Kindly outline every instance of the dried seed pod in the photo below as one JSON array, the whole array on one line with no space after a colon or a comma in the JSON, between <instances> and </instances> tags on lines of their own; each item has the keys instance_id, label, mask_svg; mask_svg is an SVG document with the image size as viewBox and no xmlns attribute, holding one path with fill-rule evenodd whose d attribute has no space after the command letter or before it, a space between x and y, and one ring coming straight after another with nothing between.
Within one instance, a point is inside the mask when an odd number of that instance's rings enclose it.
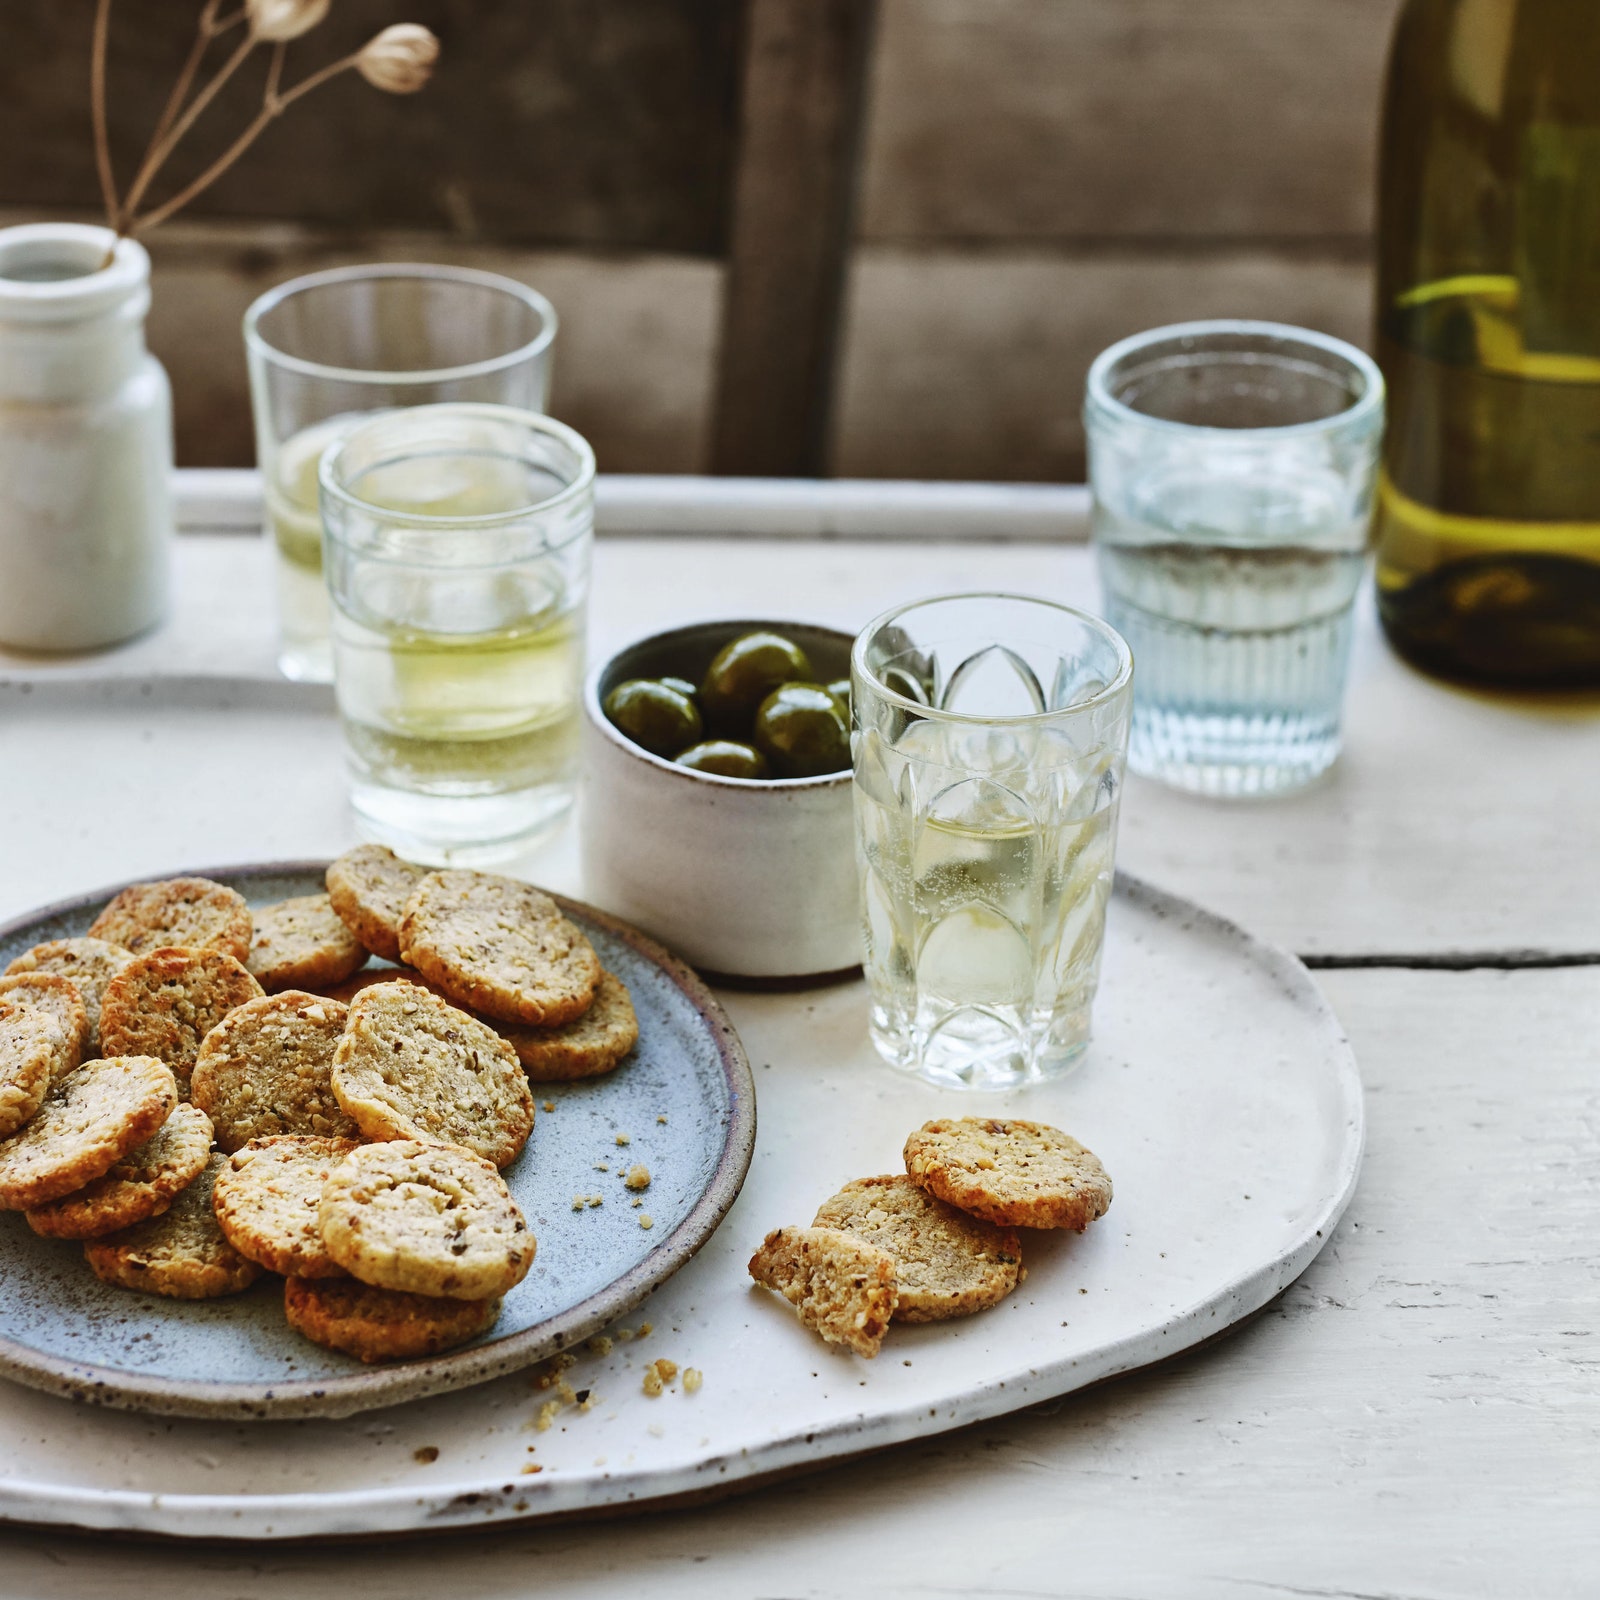
<instances>
[{"instance_id":1,"label":"dried seed pod","mask_svg":"<svg viewBox=\"0 0 1600 1600\"><path fill-rule=\"evenodd\" d=\"M255 38L274 43L281 43L300 37L324 20L330 8L331 0L246 0L245 10L251 32Z\"/></svg>"},{"instance_id":2,"label":"dried seed pod","mask_svg":"<svg viewBox=\"0 0 1600 1600\"><path fill-rule=\"evenodd\" d=\"M369 84L385 92L396 94L414 93L425 86L440 52L440 42L429 29L420 25L405 23L388 26L376 35L359 53L356 59L357 70Z\"/></svg>"}]
</instances>

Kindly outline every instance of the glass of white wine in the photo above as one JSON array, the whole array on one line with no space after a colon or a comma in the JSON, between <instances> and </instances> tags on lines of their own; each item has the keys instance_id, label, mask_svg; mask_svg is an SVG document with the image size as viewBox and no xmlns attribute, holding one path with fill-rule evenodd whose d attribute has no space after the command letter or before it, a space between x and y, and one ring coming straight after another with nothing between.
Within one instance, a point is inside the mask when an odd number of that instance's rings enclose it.
<instances>
[{"instance_id":1,"label":"glass of white wine","mask_svg":"<svg viewBox=\"0 0 1600 1600\"><path fill-rule=\"evenodd\" d=\"M593 518L594 456L575 431L535 412L486 404L446 404L395 411L361 424L321 457L320 476L326 579L331 603L334 674L359 829L412 860L435 865L481 865L515 856L570 808L574 787Z\"/></svg>"},{"instance_id":2,"label":"glass of white wine","mask_svg":"<svg viewBox=\"0 0 1600 1600\"><path fill-rule=\"evenodd\" d=\"M294 279L260 296L247 311L244 324L257 447L276 570L280 627L280 670L296 681L328 682L332 672L318 499L318 466L327 449L372 415L404 407L446 402L486 402L544 411L557 316L547 299L513 279L465 268L398 263L335 269Z\"/></svg>"},{"instance_id":3,"label":"glass of white wine","mask_svg":"<svg viewBox=\"0 0 1600 1600\"><path fill-rule=\"evenodd\" d=\"M925 601L884 614L857 638L852 657L853 769L865 955L874 1043L889 1063L946 1086L1000 1091L1057 1075L1073 1066L1087 1042L1112 879L1116 828L1132 700L1133 659L1126 642L1101 620L1046 600L1006 595L967 595Z\"/></svg>"}]
</instances>

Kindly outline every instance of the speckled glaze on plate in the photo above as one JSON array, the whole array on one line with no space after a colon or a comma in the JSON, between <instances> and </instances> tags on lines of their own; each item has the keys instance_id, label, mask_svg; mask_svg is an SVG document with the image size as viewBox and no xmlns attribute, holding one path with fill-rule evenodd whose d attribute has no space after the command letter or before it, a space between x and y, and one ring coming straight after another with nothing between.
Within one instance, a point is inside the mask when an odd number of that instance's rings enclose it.
<instances>
[{"instance_id":1,"label":"speckled glaze on plate","mask_svg":"<svg viewBox=\"0 0 1600 1600\"><path fill-rule=\"evenodd\" d=\"M430 1360L371 1367L303 1340L284 1323L281 1279L266 1277L243 1295L193 1304L137 1294L103 1284L89 1271L77 1246L36 1237L19 1214L0 1214L0 1375L56 1394L123 1409L228 1420L341 1416L476 1384L529 1365L586 1336L629 1309L682 1266L708 1240L742 1188L755 1140L755 1090L743 1048L721 1008L693 972L644 935L586 906L562 900L608 967L627 982L640 1020L640 1044L615 1072L584 1083L533 1085L538 1112L529 1145L504 1174L539 1243L535 1265L484 1338ZM119 885L24 916L0 927L0 968L34 943L82 934ZM260 904L321 891L325 861L197 870ZM646 1231L620 1176L635 1161L651 1172ZM577 1194L601 1194L604 1204L573 1211Z\"/></svg>"}]
</instances>

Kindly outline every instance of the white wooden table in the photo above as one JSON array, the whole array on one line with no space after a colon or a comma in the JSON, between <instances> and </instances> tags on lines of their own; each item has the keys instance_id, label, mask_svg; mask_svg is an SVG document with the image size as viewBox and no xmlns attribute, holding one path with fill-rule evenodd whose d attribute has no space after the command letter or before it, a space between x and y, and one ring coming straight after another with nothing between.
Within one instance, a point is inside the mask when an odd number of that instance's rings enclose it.
<instances>
[{"instance_id":1,"label":"white wooden table","mask_svg":"<svg viewBox=\"0 0 1600 1600\"><path fill-rule=\"evenodd\" d=\"M1309 958L1353 1039L1368 1091L1369 1150L1362 1186L1337 1236L1301 1280L1258 1320L1208 1349L1080 1396L706 1508L628 1520L348 1549L134 1546L52 1534L0 1533L0 1596L272 1600L304 1596L729 1595L1350 1597L1550 1597L1600 1594L1600 834L1592 795L1600 769L1600 701L1491 700L1428 682L1395 663L1365 613L1357 640L1344 759L1325 783L1292 800L1241 805L1199 801L1130 780L1119 858L1135 871L1211 906ZM185 480L179 604L168 629L115 653L67 661L0 657L0 914L205 854L221 860L332 853L349 842L331 711L295 769L256 786L237 782L246 724L219 716L207 745L175 764L144 741L136 706L151 678L228 679L235 702L268 717L289 690L274 681L264 552L249 477L207 474ZM776 610L852 627L897 600L944 590L1001 586L1093 604L1081 491L613 480L604 485L594 604L597 653L667 621ZM112 770L148 819L133 843L96 823L87 780ZM64 678L97 680L93 726L51 713ZM559 887L577 887L570 843L558 841L526 868Z\"/></svg>"}]
</instances>

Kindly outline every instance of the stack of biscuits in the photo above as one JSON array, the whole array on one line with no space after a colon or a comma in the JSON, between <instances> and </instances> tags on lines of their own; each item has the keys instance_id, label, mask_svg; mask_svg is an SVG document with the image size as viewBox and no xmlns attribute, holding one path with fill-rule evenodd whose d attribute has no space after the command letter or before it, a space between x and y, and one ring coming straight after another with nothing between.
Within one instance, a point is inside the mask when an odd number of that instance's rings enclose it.
<instances>
[{"instance_id":1,"label":"stack of biscuits","mask_svg":"<svg viewBox=\"0 0 1600 1600\"><path fill-rule=\"evenodd\" d=\"M1112 1181L1095 1155L1059 1128L1019 1119L966 1118L932 1120L910 1136L903 1149L905 1173L856 1179L822 1204L810 1227L786 1227L771 1232L748 1263L752 1278L788 1299L807 1328L870 1359L878 1353L892 1321L931 1322L969 1315L997 1304L1014 1290L1023 1271L1020 1229L1070 1229L1081 1233L1109 1208Z\"/></svg>"},{"instance_id":2,"label":"stack of biscuits","mask_svg":"<svg viewBox=\"0 0 1600 1600\"><path fill-rule=\"evenodd\" d=\"M611 1070L633 1050L639 1032L628 992L548 895L517 881L468 871L427 872L370 845L345 854L327 871L327 892L254 910L232 889L199 877L135 885L114 898L83 936L34 946L0 976L0 1209L20 1210L39 1235L81 1241L90 1267L107 1283L190 1300L237 1293L266 1271L283 1275L288 1322L312 1340L372 1362L434 1354L485 1332L532 1264L536 1244L500 1173L525 1147L535 1120L529 1082L588 1077Z\"/></svg>"}]
</instances>

